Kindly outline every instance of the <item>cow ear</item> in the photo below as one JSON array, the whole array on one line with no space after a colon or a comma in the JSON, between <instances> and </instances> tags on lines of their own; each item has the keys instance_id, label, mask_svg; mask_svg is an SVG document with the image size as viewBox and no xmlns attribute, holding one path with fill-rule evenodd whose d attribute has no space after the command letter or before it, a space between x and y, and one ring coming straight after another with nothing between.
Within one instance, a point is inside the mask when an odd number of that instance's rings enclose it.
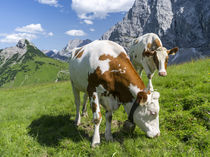
<instances>
[{"instance_id":1,"label":"cow ear","mask_svg":"<svg viewBox=\"0 0 210 157\"><path fill-rule=\"evenodd\" d=\"M155 99L159 99L160 95L160 93L155 91L154 93L153 91L153 98Z\"/></svg>"},{"instance_id":2,"label":"cow ear","mask_svg":"<svg viewBox=\"0 0 210 157\"><path fill-rule=\"evenodd\" d=\"M148 50L144 50L143 55L144 56L148 56L146 57L153 56L154 56L155 52L155 51Z\"/></svg>"},{"instance_id":3,"label":"cow ear","mask_svg":"<svg viewBox=\"0 0 210 157\"><path fill-rule=\"evenodd\" d=\"M177 53L179 49L180 48L177 47L173 48L167 51L168 55L175 55L176 53L176 51Z\"/></svg>"},{"instance_id":4,"label":"cow ear","mask_svg":"<svg viewBox=\"0 0 210 157\"><path fill-rule=\"evenodd\" d=\"M147 102L147 92L143 91L138 93L136 103L137 103L142 106L146 103L144 102Z\"/></svg>"}]
</instances>

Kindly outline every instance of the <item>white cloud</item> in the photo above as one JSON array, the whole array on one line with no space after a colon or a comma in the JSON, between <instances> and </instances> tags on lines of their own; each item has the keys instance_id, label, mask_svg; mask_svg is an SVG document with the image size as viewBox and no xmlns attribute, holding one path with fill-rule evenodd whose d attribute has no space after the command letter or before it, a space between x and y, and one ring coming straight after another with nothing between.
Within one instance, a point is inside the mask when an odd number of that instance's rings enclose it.
<instances>
[{"instance_id":1,"label":"white cloud","mask_svg":"<svg viewBox=\"0 0 210 157\"><path fill-rule=\"evenodd\" d=\"M72 6L71 4L72 9L76 11L79 18L82 19L88 19L88 20L96 18L104 18L106 17L108 13L120 12L127 11L131 8L135 0L72 0Z\"/></svg>"},{"instance_id":2,"label":"white cloud","mask_svg":"<svg viewBox=\"0 0 210 157\"><path fill-rule=\"evenodd\" d=\"M94 23L90 20L86 20L88 19L84 20L84 24L85 23L89 25L92 25Z\"/></svg>"},{"instance_id":3,"label":"white cloud","mask_svg":"<svg viewBox=\"0 0 210 157\"><path fill-rule=\"evenodd\" d=\"M6 33L3 39L0 39L0 42L7 43L16 43L21 39L26 39L31 40L36 38L38 37L34 34L24 33L16 33L12 34L7 34L6 36Z\"/></svg>"},{"instance_id":4,"label":"white cloud","mask_svg":"<svg viewBox=\"0 0 210 157\"><path fill-rule=\"evenodd\" d=\"M42 24L29 24L31 25L27 25L22 27L18 27L14 30L18 32L33 33L40 33L44 31L44 30L41 25Z\"/></svg>"},{"instance_id":5,"label":"white cloud","mask_svg":"<svg viewBox=\"0 0 210 157\"><path fill-rule=\"evenodd\" d=\"M53 32L49 32L48 35L49 36L53 36L55 34Z\"/></svg>"},{"instance_id":6,"label":"white cloud","mask_svg":"<svg viewBox=\"0 0 210 157\"><path fill-rule=\"evenodd\" d=\"M92 32L94 32L96 30L92 28L88 29Z\"/></svg>"},{"instance_id":7,"label":"white cloud","mask_svg":"<svg viewBox=\"0 0 210 157\"><path fill-rule=\"evenodd\" d=\"M14 32L9 34L8 32L8 34L2 33L0 33L0 42L5 43L15 43L19 41L21 39L26 39L31 40L35 39L39 36L44 36L46 37L55 35L52 33L54 32L50 32L48 33L42 28L41 24L31 24L21 27L19 27L15 28Z\"/></svg>"},{"instance_id":8,"label":"white cloud","mask_svg":"<svg viewBox=\"0 0 210 157\"><path fill-rule=\"evenodd\" d=\"M87 34L82 30L70 30L64 33L71 36L84 36Z\"/></svg>"},{"instance_id":9,"label":"white cloud","mask_svg":"<svg viewBox=\"0 0 210 157\"><path fill-rule=\"evenodd\" d=\"M47 4L48 5L57 7L61 5L58 4L58 0L36 0L40 3L43 4Z\"/></svg>"}]
</instances>

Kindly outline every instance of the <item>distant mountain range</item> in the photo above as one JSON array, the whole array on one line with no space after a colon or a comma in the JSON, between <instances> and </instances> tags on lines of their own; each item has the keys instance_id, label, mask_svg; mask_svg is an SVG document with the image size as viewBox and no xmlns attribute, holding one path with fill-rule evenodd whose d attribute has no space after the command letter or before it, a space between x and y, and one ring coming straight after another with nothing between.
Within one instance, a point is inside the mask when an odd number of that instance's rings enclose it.
<instances>
[{"instance_id":1,"label":"distant mountain range","mask_svg":"<svg viewBox=\"0 0 210 157\"><path fill-rule=\"evenodd\" d=\"M48 57L41 51L35 46L27 40L25 39L21 39L16 45L16 46L3 49L0 50L0 87L4 86L5 87L21 86L21 85L38 83L43 82L56 81L64 79L68 79L68 64L63 62L58 61Z\"/></svg>"},{"instance_id":2,"label":"distant mountain range","mask_svg":"<svg viewBox=\"0 0 210 157\"><path fill-rule=\"evenodd\" d=\"M63 48L64 49L60 51L50 50L43 50L44 53L49 57L60 60L65 61L67 61L69 56L70 56L71 52L71 50L77 47L80 47L85 45L93 41L90 40L88 39L85 40L75 39L74 40L70 40L67 45Z\"/></svg>"},{"instance_id":3,"label":"distant mountain range","mask_svg":"<svg viewBox=\"0 0 210 157\"><path fill-rule=\"evenodd\" d=\"M170 57L169 64L175 64L185 62L194 59L203 58L210 55L210 1L208 0L196 0L198 1L190 0L149 0L136 0L132 8L128 12L121 22L119 22L104 34L101 39L111 40L116 42L128 49L130 44L133 39L142 35L148 33L152 32L158 34L163 44L167 48L172 48L178 46L181 50L174 56Z\"/></svg>"},{"instance_id":4,"label":"distant mountain range","mask_svg":"<svg viewBox=\"0 0 210 157\"><path fill-rule=\"evenodd\" d=\"M104 34L102 35L101 39L106 40L111 40L123 46L127 51L132 40L146 33L152 32L157 34L160 37L164 47L168 48L179 47L179 51L176 55L169 58L169 64L176 64L185 62L194 59L204 58L210 56L210 10L209 12L210 4L210 0L198 0L200 1L184 0L180 1L174 0L156 0L152 1L144 0L136 0L132 8L128 12L121 22L119 22ZM2 79L2 74L6 72L9 68L17 63L23 63L29 60L33 60L33 58L37 56L42 58L47 56L62 61L67 61L73 48L83 46L91 42L89 39L83 40L78 39L70 40L66 46L61 51L49 50L45 50L41 51L35 46L27 40L23 39L18 42L16 46L4 49L0 49L0 72L1 76L0 85L4 82L15 78L12 74L10 78L6 78Z\"/></svg>"},{"instance_id":5,"label":"distant mountain range","mask_svg":"<svg viewBox=\"0 0 210 157\"><path fill-rule=\"evenodd\" d=\"M32 84L36 83L45 82L64 80L68 80L69 78L68 67L68 63L62 62L60 61L67 61L72 49L76 47L82 46L91 42L89 39L85 40L78 40L80 39L70 40L64 49L60 51L52 50L45 50L41 51L33 44L26 39L20 39L16 45L16 46L3 49L0 49L0 87L8 87L21 86L27 84Z\"/></svg>"}]
</instances>

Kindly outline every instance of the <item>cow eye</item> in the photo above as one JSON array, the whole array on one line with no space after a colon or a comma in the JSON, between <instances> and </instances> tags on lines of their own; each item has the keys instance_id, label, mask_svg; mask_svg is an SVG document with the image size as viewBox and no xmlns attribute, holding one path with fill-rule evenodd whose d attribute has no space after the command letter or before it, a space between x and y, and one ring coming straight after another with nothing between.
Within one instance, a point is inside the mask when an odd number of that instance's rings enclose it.
<instances>
[{"instance_id":1,"label":"cow eye","mask_svg":"<svg viewBox=\"0 0 210 157\"><path fill-rule=\"evenodd\" d=\"M158 113L154 111L150 111L150 115L156 116L157 114Z\"/></svg>"}]
</instances>

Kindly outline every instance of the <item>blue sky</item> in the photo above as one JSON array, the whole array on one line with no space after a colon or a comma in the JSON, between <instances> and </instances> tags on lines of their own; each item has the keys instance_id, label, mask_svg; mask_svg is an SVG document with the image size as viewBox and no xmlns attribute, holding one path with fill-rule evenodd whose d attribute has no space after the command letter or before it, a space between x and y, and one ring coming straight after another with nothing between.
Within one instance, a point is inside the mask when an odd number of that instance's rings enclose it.
<instances>
[{"instance_id":1,"label":"blue sky","mask_svg":"<svg viewBox=\"0 0 210 157\"><path fill-rule=\"evenodd\" d=\"M69 40L78 38L81 39L89 39L94 40L98 39L110 28L118 22L122 20L128 10L133 6L134 0L0 0L0 49L12 46L16 44L19 39L24 38L28 39L37 46L40 50L47 49L55 49L59 50L63 49Z\"/></svg>"}]
</instances>

